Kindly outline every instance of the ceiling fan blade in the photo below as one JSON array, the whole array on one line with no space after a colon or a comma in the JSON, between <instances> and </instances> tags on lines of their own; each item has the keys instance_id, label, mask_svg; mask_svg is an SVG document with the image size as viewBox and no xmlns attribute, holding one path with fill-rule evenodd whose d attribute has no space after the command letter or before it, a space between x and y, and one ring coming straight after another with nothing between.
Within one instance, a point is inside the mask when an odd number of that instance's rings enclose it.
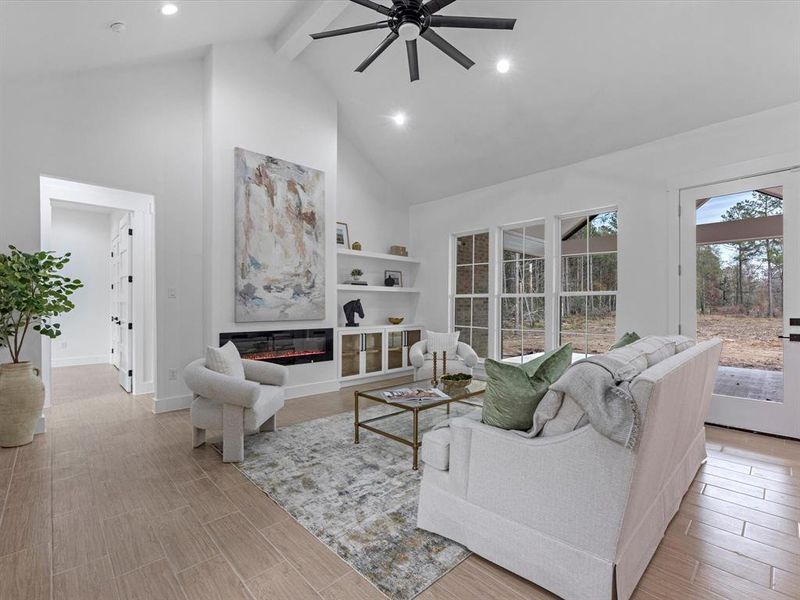
<instances>
[{"instance_id":1,"label":"ceiling fan blade","mask_svg":"<svg viewBox=\"0 0 800 600\"><path fill-rule=\"evenodd\" d=\"M430 18L430 26L437 27L471 28L484 29L499 29L510 30L514 28L517 19L501 18L479 17L455 16L448 16L432 15Z\"/></svg>"},{"instance_id":2,"label":"ceiling fan blade","mask_svg":"<svg viewBox=\"0 0 800 600\"><path fill-rule=\"evenodd\" d=\"M337 36L389 27L390 21L382 21L378 22L333 30L310 34L310 37L314 39L322 39Z\"/></svg>"},{"instance_id":3,"label":"ceiling fan blade","mask_svg":"<svg viewBox=\"0 0 800 600\"><path fill-rule=\"evenodd\" d=\"M417 45L417 40L407 40L406 45L409 68L410 80L411 82L419 80L419 67Z\"/></svg>"},{"instance_id":4,"label":"ceiling fan blade","mask_svg":"<svg viewBox=\"0 0 800 600\"><path fill-rule=\"evenodd\" d=\"M376 11L388 16L392 10L378 3L371 0L350 0L350 1L365 7Z\"/></svg>"},{"instance_id":5,"label":"ceiling fan blade","mask_svg":"<svg viewBox=\"0 0 800 600\"><path fill-rule=\"evenodd\" d=\"M399 37L397 33L391 32L355 70L357 72L362 72L387 48Z\"/></svg>"},{"instance_id":6,"label":"ceiling fan blade","mask_svg":"<svg viewBox=\"0 0 800 600\"><path fill-rule=\"evenodd\" d=\"M428 28L422 33L420 35L447 55L467 69L471 68L475 63L465 55L436 33L432 29Z\"/></svg>"},{"instance_id":7,"label":"ceiling fan blade","mask_svg":"<svg viewBox=\"0 0 800 600\"><path fill-rule=\"evenodd\" d=\"M430 0L424 4L423 8L427 10L428 14L433 14L437 12L443 8L454 2L456 0Z\"/></svg>"}]
</instances>

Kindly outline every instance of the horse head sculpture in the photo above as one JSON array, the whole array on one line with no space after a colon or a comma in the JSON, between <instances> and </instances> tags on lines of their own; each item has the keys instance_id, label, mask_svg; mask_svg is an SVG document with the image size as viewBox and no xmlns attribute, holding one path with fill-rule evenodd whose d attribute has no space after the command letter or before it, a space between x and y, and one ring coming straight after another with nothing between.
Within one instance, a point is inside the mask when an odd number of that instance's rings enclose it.
<instances>
[{"instance_id":1,"label":"horse head sculpture","mask_svg":"<svg viewBox=\"0 0 800 600\"><path fill-rule=\"evenodd\" d=\"M354 321L355 313L362 319L364 318L364 312L359 298L348 302L342 306L345 314L347 327L355 327L360 325Z\"/></svg>"}]
</instances>

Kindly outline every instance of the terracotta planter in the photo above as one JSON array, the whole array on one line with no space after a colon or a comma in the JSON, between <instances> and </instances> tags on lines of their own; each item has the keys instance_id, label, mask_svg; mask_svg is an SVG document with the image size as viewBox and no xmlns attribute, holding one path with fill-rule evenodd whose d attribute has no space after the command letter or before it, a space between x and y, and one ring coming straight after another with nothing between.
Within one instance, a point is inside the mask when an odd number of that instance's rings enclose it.
<instances>
[{"instance_id":1,"label":"terracotta planter","mask_svg":"<svg viewBox=\"0 0 800 600\"><path fill-rule=\"evenodd\" d=\"M24 445L32 442L36 423L41 415L44 402L44 386L37 369L30 362L10 363L0 365L0 447L12 447Z\"/></svg>"}]
</instances>

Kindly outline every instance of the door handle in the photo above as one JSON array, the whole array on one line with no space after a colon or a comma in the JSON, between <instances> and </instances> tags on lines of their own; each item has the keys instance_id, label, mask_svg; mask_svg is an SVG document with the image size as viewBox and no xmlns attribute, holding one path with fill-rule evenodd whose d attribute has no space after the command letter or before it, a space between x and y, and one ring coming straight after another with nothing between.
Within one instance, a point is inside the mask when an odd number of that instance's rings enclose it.
<instances>
[{"instance_id":1,"label":"door handle","mask_svg":"<svg viewBox=\"0 0 800 600\"><path fill-rule=\"evenodd\" d=\"M780 339L786 339L790 341L791 342L800 342L800 334L796 334L792 333L793 334L787 335L789 336L781 335L776 336Z\"/></svg>"}]
</instances>

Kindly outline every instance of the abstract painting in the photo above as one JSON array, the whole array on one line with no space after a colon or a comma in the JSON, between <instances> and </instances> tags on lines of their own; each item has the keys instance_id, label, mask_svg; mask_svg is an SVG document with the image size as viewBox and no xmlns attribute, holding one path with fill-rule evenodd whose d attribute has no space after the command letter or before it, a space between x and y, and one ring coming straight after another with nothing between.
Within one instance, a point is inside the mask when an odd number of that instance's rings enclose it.
<instances>
[{"instance_id":1,"label":"abstract painting","mask_svg":"<svg viewBox=\"0 0 800 600\"><path fill-rule=\"evenodd\" d=\"M324 172L242 149L235 148L236 287L235 322L307 320L325 318L325 236L324 213Z\"/></svg>"}]
</instances>

